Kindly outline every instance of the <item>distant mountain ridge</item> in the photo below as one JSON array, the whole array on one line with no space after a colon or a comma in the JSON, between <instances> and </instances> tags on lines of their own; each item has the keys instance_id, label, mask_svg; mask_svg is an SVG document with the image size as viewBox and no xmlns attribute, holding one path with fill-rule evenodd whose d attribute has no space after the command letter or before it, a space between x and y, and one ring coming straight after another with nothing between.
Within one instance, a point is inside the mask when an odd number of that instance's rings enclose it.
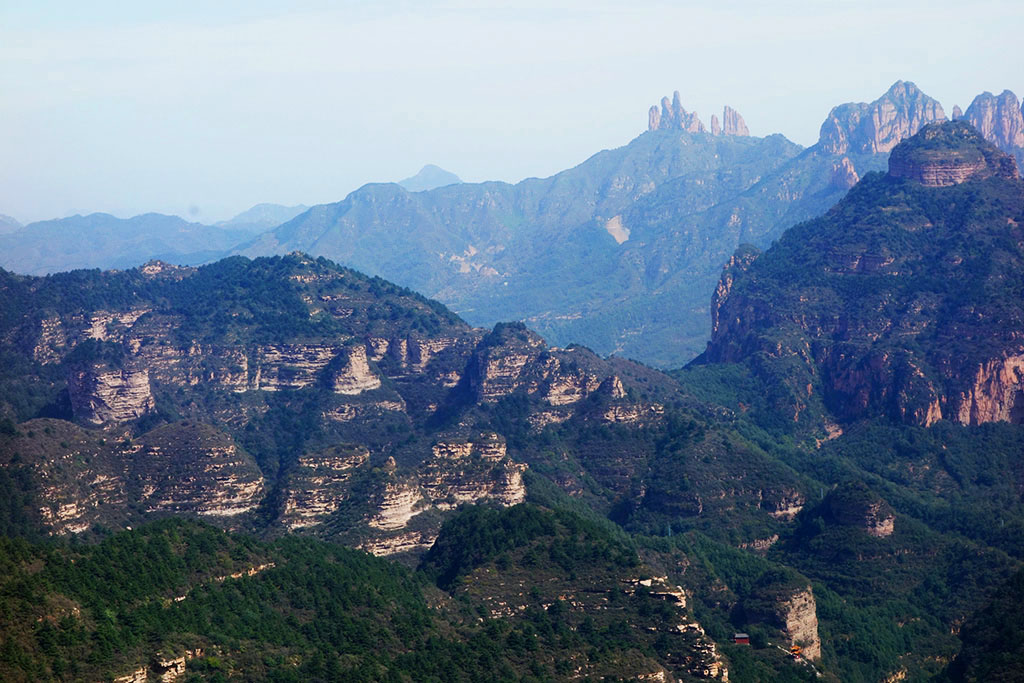
<instances>
[{"instance_id":1,"label":"distant mountain ridge","mask_svg":"<svg viewBox=\"0 0 1024 683\"><path fill-rule=\"evenodd\" d=\"M254 233L258 233L274 227L290 220L308 209L306 205L287 206L269 203L260 203L226 221L215 223L219 227L248 230Z\"/></svg>"},{"instance_id":2,"label":"distant mountain ridge","mask_svg":"<svg viewBox=\"0 0 1024 683\"><path fill-rule=\"evenodd\" d=\"M0 237L0 266L19 273L39 275L81 268L130 268L155 257L184 264L199 264L215 258L243 240L250 239L253 234L248 230L211 226L190 222L177 216L150 213L122 219L103 212L32 223Z\"/></svg>"},{"instance_id":3,"label":"distant mountain ridge","mask_svg":"<svg viewBox=\"0 0 1024 683\"><path fill-rule=\"evenodd\" d=\"M427 164L416 174L397 183L410 192L426 191L462 182L458 176L433 164Z\"/></svg>"},{"instance_id":4,"label":"distant mountain ridge","mask_svg":"<svg viewBox=\"0 0 1024 683\"><path fill-rule=\"evenodd\" d=\"M431 166L401 183L367 184L340 201L296 213L304 207L258 207L217 227L249 231L232 243L213 231L187 245L143 244L133 236L105 240L103 253L83 260L61 232L51 232L31 250L16 242L8 243L19 256L0 263L19 272L42 273L74 267L126 267L156 257L196 264L230 252L258 256L299 250L326 256L441 299L477 326L504 320L524 320L557 346L580 341L602 354L617 353L663 367L678 366L699 354L708 339L708 302L722 266L741 242L765 248L788 227L826 211L867 173L885 169L889 149L924 126L947 118L940 104L910 82L898 81L873 103L845 103L832 109L821 128L819 142L805 149L779 136L751 137L740 114L726 106L721 123L713 116L709 132L696 113L686 111L678 92L648 112L648 130L623 148L605 151L555 176L516 183L448 183L458 178ZM989 140L1021 160L1024 147L1014 147L1024 126L1017 97L1008 91L999 96L980 95L965 114Z\"/></svg>"},{"instance_id":5,"label":"distant mountain ridge","mask_svg":"<svg viewBox=\"0 0 1024 683\"><path fill-rule=\"evenodd\" d=\"M779 136L751 138L741 117L727 107L722 129L713 121L710 135L697 115L684 109L678 92L648 113L648 131L623 148L602 152L574 168L545 179L530 179L512 186L503 183L463 184L405 197L392 186L365 185L340 203L319 207L238 250L250 256L299 250L322 254L422 291L447 303L474 324L487 325L499 320L523 319L557 345L580 340L601 353L619 353L661 366L678 365L700 352L707 334L707 304L721 265L741 242L766 246L791 225L827 210L866 172L885 169L887 151L928 123L946 119L940 105L909 82L898 81L874 103L849 103L834 108L823 124L819 143L805 150Z\"/></svg>"},{"instance_id":6,"label":"distant mountain ridge","mask_svg":"<svg viewBox=\"0 0 1024 683\"><path fill-rule=\"evenodd\" d=\"M6 215L0 214L0 234L2 234L16 231L22 227L21 223L12 217Z\"/></svg>"}]
</instances>

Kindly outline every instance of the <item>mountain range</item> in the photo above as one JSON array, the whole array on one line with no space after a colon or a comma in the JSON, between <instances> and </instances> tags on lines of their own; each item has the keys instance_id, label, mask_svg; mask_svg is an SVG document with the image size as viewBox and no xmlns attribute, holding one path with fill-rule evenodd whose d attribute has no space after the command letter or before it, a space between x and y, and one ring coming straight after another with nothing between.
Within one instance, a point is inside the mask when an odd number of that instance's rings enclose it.
<instances>
[{"instance_id":1,"label":"mountain range","mask_svg":"<svg viewBox=\"0 0 1024 683\"><path fill-rule=\"evenodd\" d=\"M767 248L789 226L825 212L866 172L884 169L889 150L926 124L947 120L941 105L909 82L898 81L876 101L835 106L822 125L818 142L805 150L778 135L752 138L741 115L728 106L706 126L697 114L684 110L679 92L648 112L648 131L624 147L601 152L576 167L545 179L528 179L518 183L459 183L457 177L431 165L399 184L367 184L338 203L315 206L284 221L290 210L260 213L261 219L237 218L209 230L167 226L182 233L175 239L158 230L145 240L129 238L119 226L107 226L102 251L90 250L77 222L39 231L30 226L4 240L2 266L35 275L75 267L126 267L153 258L196 264L230 253L256 256L303 251L378 275L441 300L475 325L491 325L500 320L522 320L556 344L583 343L602 354L615 353L661 367L679 366L701 352L708 337L708 304L722 266L741 243ZM1006 90L1000 96L982 93L964 111L953 109L992 142L1021 161L1024 157L1024 120L1016 95ZM238 235L235 230L266 231L255 237Z\"/></svg>"},{"instance_id":2,"label":"mountain range","mask_svg":"<svg viewBox=\"0 0 1024 683\"><path fill-rule=\"evenodd\" d=\"M714 291L711 342L696 363L668 373L580 346L554 347L521 322L476 329L440 303L386 281L304 254L223 260L196 268L156 262L117 272L82 270L36 278L0 271L0 511L3 627L0 672L9 679L177 676L415 678L417 671L448 678L568 679L574 676L701 680L962 680L1019 670L1019 656L992 629L1014 629L1024 562L1023 374L1017 366L1024 320L1020 278L1024 187L1013 159L960 120L925 125L890 150L885 171L867 172L831 210L791 228L763 253L746 246L734 252ZM355 546L394 564L336 546ZM745 136L700 134L715 141Z\"/></svg>"}]
</instances>

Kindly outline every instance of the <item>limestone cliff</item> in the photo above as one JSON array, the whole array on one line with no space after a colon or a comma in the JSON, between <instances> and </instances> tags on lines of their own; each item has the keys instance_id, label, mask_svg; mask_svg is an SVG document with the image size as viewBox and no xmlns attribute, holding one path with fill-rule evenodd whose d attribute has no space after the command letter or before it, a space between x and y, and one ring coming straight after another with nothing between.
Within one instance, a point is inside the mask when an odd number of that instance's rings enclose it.
<instances>
[{"instance_id":1,"label":"limestone cliff","mask_svg":"<svg viewBox=\"0 0 1024 683\"><path fill-rule=\"evenodd\" d=\"M366 347L362 345L356 345L346 350L343 365L333 377L333 387L334 391L341 394L352 395L379 388L382 382L371 370L368 363Z\"/></svg>"},{"instance_id":2,"label":"limestone cliff","mask_svg":"<svg viewBox=\"0 0 1024 683\"><path fill-rule=\"evenodd\" d=\"M281 517L281 523L291 530L315 526L322 522L338 509L349 494L347 484L357 468L365 464L370 456L368 449L362 446L335 446L325 450L301 455L289 476L284 510Z\"/></svg>"},{"instance_id":3,"label":"limestone cliff","mask_svg":"<svg viewBox=\"0 0 1024 683\"><path fill-rule=\"evenodd\" d=\"M143 516L173 513L205 517L210 521L232 527L258 506L265 493L263 477L250 456L235 445L229 436L210 426L191 422L166 424L136 439L124 439L124 432L98 432L58 420L34 420L26 423L25 432L8 445L10 452L19 453L33 473L40 488L40 516L53 534L81 533L96 524L120 526L141 521Z\"/></svg>"},{"instance_id":4,"label":"limestone cliff","mask_svg":"<svg viewBox=\"0 0 1024 683\"><path fill-rule=\"evenodd\" d=\"M131 457L135 471L131 484L141 487L140 501L149 512L181 512L226 519L253 512L265 494L262 473L249 455L241 451L228 436L210 426L184 422L161 427L146 434L127 446L124 454Z\"/></svg>"},{"instance_id":5,"label":"limestone cliff","mask_svg":"<svg viewBox=\"0 0 1024 683\"><path fill-rule=\"evenodd\" d=\"M73 368L67 381L73 411L77 419L96 425L113 422L127 422L143 416L154 408L154 400L151 392L148 368L110 368L102 366L90 365L84 367Z\"/></svg>"},{"instance_id":6,"label":"limestone cliff","mask_svg":"<svg viewBox=\"0 0 1024 683\"><path fill-rule=\"evenodd\" d=\"M963 118L981 133L984 138L1006 152L1012 154L1024 146L1024 115L1022 115L1021 103L1015 94L1009 90L1004 90L998 97L987 91L977 96L963 114Z\"/></svg>"},{"instance_id":7,"label":"limestone cliff","mask_svg":"<svg viewBox=\"0 0 1024 683\"><path fill-rule=\"evenodd\" d=\"M816 603L812 589L808 587L795 593L780 605L779 613L784 629L792 644L801 647L803 657L812 660L819 660L821 656L821 644L818 629L818 623L816 611Z\"/></svg>"},{"instance_id":8,"label":"limestone cliff","mask_svg":"<svg viewBox=\"0 0 1024 683\"><path fill-rule=\"evenodd\" d=\"M859 176L856 171L854 166L849 157L843 156L841 159L833 164L833 170L831 184L834 188L845 190L851 188L859 182Z\"/></svg>"},{"instance_id":9,"label":"limestone cliff","mask_svg":"<svg viewBox=\"0 0 1024 683\"><path fill-rule=\"evenodd\" d=\"M741 247L730 259L726 264L717 286L712 295L711 304L711 316L712 334L716 333L723 327L721 317L721 310L730 293L736 277L747 270L750 265L760 254L759 250L749 247Z\"/></svg>"},{"instance_id":10,"label":"limestone cliff","mask_svg":"<svg viewBox=\"0 0 1024 683\"><path fill-rule=\"evenodd\" d=\"M915 134L926 124L947 120L940 104L923 93L912 82L896 81L882 97L870 103L849 103L834 107L821 127L818 147L831 154L866 153L875 154L889 152L901 141Z\"/></svg>"},{"instance_id":11,"label":"limestone cliff","mask_svg":"<svg viewBox=\"0 0 1024 683\"><path fill-rule=\"evenodd\" d=\"M901 146L893 150L889 158L889 175L898 178L905 178L929 187L941 187L959 184L971 180L982 180L989 177L996 176L1012 179L1018 177L1016 165L1012 158L999 152L990 146L976 144L977 133L962 120L943 126L926 126L920 131L918 144Z\"/></svg>"}]
</instances>

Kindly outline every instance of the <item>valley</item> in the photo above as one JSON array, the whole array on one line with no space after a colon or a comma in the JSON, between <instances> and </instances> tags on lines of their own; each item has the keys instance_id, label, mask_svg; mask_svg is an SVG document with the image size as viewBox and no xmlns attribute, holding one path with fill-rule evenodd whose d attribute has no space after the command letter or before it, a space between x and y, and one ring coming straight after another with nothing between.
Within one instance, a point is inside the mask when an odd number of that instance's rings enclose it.
<instances>
[{"instance_id":1,"label":"valley","mask_svg":"<svg viewBox=\"0 0 1024 683\"><path fill-rule=\"evenodd\" d=\"M983 96L954 121L912 84L899 82L878 102L834 108L816 146L803 150L777 135L755 140L729 107L707 129L675 99L650 110L648 131L624 148L599 154L574 170L517 185L456 183L415 193L394 185L366 186L338 204L312 207L219 260L188 265L155 260L117 270L75 270L40 276L0 270L0 607L4 614L0 676L6 680L734 680L974 680L1013 671L1020 657L993 635L994 623L1011 626L1024 564L1024 378L1021 368L1024 189L1012 151L1016 142L1004 99ZM629 361L629 347L567 343L563 336L648 309L664 317L615 328L651 351ZM483 328L422 293L503 316L496 276L523 312ZM584 299L577 318L551 322ZM729 214L726 233L705 232Z\"/></svg>"}]
</instances>

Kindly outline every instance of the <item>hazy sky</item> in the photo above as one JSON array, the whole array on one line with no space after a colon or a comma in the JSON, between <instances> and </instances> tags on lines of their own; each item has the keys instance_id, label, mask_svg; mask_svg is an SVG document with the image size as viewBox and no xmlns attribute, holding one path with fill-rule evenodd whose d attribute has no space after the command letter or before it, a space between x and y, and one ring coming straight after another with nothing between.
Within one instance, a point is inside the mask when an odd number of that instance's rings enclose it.
<instances>
[{"instance_id":1,"label":"hazy sky","mask_svg":"<svg viewBox=\"0 0 1024 683\"><path fill-rule=\"evenodd\" d=\"M912 80L949 110L984 90L1023 93L1024 3L1014 0L964 2L877 0L706 2L554 2L530 0L499 2L366 1L273 3L258 0L161 2L0 0L0 211L24 222L97 210L126 216L147 211L175 213L206 222L224 219L258 202L314 204L338 200L365 182L398 180L433 162L471 181L545 176L577 164L601 149L621 146L646 129L647 107L678 88L685 108L698 111L705 122L726 103L741 111L754 136L780 132L800 144L813 144L823 117L836 103L873 100L898 79Z\"/></svg>"}]
</instances>

